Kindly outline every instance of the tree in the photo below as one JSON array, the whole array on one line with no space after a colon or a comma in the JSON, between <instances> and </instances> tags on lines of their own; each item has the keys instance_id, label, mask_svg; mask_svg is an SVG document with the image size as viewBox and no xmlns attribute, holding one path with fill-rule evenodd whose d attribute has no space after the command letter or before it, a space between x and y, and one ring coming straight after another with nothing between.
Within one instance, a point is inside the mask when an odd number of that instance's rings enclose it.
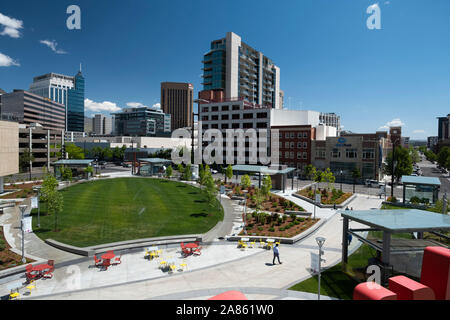
<instances>
[{"instance_id":1,"label":"tree","mask_svg":"<svg viewBox=\"0 0 450 320\"><path fill-rule=\"evenodd\" d=\"M179 173L183 173L184 172L184 168L182 164L180 163L179 165L178 163L177 170Z\"/></svg>"},{"instance_id":2,"label":"tree","mask_svg":"<svg viewBox=\"0 0 450 320\"><path fill-rule=\"evenodd\" d=\"M399 146L395 148L395 162L394 179L398 182L403 175L410 175L413 171L413 167L411 157L409 153L408 149ZM389 152L386 158L386 161L384 165L384 173L387 175L392 175L392 152Z\"/></svg>"},{"instance_id":3,"label":"tree","mask_svg":"<svg viewBox=\"0 0 450 320\"><path fill-rule=\"evenodd\" d=\"M357 179L359 179L361 176L360 170L359 169L355 167L352 171L351 173L353 180L353 193L355 193L355 186Z\"/></svg>"},{"instance_id":4,"label":"tree","mask_svg":"<svg viewBox=\"0 0 450 320\"><path fill-rule=\"evenodd\" d=\"M225 183L227 183L227 179L232 179L233 175L233 170L231 165L230 163L226 169L225 176Z\"/></svg>"},{"instance_id":5,"label":"tree","mask_svg":"<svg viewBox=\"0 0 450 320\"><path fill-rule=\"evenodd\" d=\"M191 166L190 164L187 164L185 168L184 167L183 179L187 181L190 181L192 179L192 175Z\"/></svg>"},{"instance_id":6,"label":"tree","mask_svg":"<svg viewBox=\"0 0 450 320\"><path fill-rule=\"evenodd\" d=\"M244 190L247 189L251 186L251 181L249 176L248 175L244 175L243 177L242 175L241 181L241 185Z\"/></svg>"},{"instance_id":7,"label":"tree","mask_svg":"<svg viewBox=\"0 0 450 320\"><path fill-rule=\"evenodd\" d=\"M54 214L55 218L55 227L54 232L58 231L57 227L58 219L58 215L63 209L63 196L58 191L54 190L53 191L47 194L47 210L49 214Z\"/></svg>"},{"instance_id":8,"label":"tree","mask_svg":"<svg viewBox=\"0 0 450 320\"><path fill-rule=\"evenodd\" d=\"M448 147L443 147L437 155L437 161L440 166L444 168L446 167L447 163L450 158L450 148Z\"/></svg>"},{"instance_id":9,"label":"tree","mask_svg":"<svg viewBox=\"0 0 450 320\"><path fill-rule=\"evenodd\" d=\"M166 170L166 177L169 178L172 176L173 172L172 166L170 165L169 165Z\"/></svg>"},{"instance_id":10,"label":"tree","mask_svg":"<svg viewBox=\"0 0 450 320\"><path fill-rule=\"evenodd\" d=\"M264 192L262 189L256 188L255 191L254 195L255 207L256 211L258 211L262 209L262 204L264 200L265 196Z\"/></svg>"},{"instance_id":11,"label":"tree","mask_svg":"<svg viewBox=\"0 0 450 320\"><path fill-rule=\"evenodd\" d=\"M324 181L324 179L323 172L319 170L316 170L314 173L314 181L318 183L319 183L319 187L320 187L320 183Z\"/></svg>"},{"instance_id":12,"label":"tree","mask_svg":"<svg viewBox=\"0 0 450 320\"><path fill-rule=\"evenodd\" d=\"M263 195L267 198L269 195L272 188L271 177L268 175L264 177L262 186L261 190Z\"/></svg>"},{"instance_id":13,"label":"tree","mask_svg":"<svg viewBox=\"0 0 450 320\"><path fill-rule=\"evenodd\" d=\"M411 158L411 159L413 163L417 163L420 162L420 156L417 150L411 146L410 148L409 146L409 151Z\"/></svg>"},{"instance_id":14,"label":"tree","mask_svg":"<svg viewBox=\"0 0 450 320\"><path fill-rule=\"evenodd\" d=\"M210 173L206 172L205 179L205 188L207 196L208 202L212 207L214 205L214 201L217 195L218 191L217 187L210 171L208 172Z\"/></svg>"},{"instance_id":15,"label":"tree","mask_svg":"<svg viewBox=\"0 0 450 320\"><path fill-rule=\"evenodd\" d=\"M19 158L19 164L23 171L24 168L28 168L30 176L30 181L31 179L31 165L30 165L35 159L33 155L28 148L23 151Z\"/></svg>"},{"instance_id":16,"label":"tree","mask_svg":"<svg viewBox=\"0 0 450 320\"><path fill-rule=\"evenodd\" d=\"M63 182L64 181L72 181L72 170L69 168L62 167L61 170L61 174Z\"/></svg>"},{"instance_id":17,"label":"tree","mask_svg":"<svg viewBox=\"0 0 450 320\"><path fill-rule=\"evenodd\" d=\"M58 186L58 182L56 178L52 175L51 174L47 174L42 184L41 190L41 194L40 198L43 202L47 202L48 200L48 195L54 192L56 192Z\"/></svg>"},{"instance_id":18,"label":"tree","mask_svg":"<svg viewBox=\"0 0 450 320\"><path fill-rule=\"evenodd\" d=\"M199 164L199 184L202 185L203 185L205 181L204 182L205 174L205 170L203 164Z\"/></svg>"},{"instance_id":19,"label":"tree","mask_svg":"<svg viewBox=\"0 0 450 320\"><path fill-rule=\"evenodd\" d=\"M68 158L71 159L84 159L85 157L84 152L83 154L83 149L79 147L72 143L66 143L65 148L66 153L68 154Z\"/></svg>"},{"instance_id":20,"label":"tree","mask_svg":"<svg viewBox=\"0 0 450 320\"><path fill-rule=\"evenodd\" d=\"M331 171L330 168L327 168L322 174L323 180L327 182L328 186L327 186L330 191L331 187L334 183L336 178L335 177Z\"/></svg>"},{"instance_id":21,"label":"tree","mask_svg":"<svg viewBox=\"0 0 450 320\"><path fill-rule=\"evenodd\" d=\"M311 179L315 176L316 172L316 168L313 165L309 164L304 168L304 174L306 178L307 179Z\"/></svg>"},{"instance_id":22,"label":"tree","mask_svg":"<svg viewBox=\"0 0 450 320\"><path fill-rule=\"evenodd\" d=\"M94 171L92 166L88 166L88 167L84 169L84 172L87 174L88 180L92 174L93 176L93 171Z\"/></svg>"}]
</instances>

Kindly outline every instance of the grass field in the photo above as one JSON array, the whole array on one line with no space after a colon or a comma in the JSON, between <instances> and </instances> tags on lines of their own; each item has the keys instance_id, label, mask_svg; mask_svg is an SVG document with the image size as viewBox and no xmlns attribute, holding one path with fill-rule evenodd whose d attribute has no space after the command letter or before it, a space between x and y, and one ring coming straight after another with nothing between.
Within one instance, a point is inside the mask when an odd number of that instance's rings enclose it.
<instances>
[{"instance_id":1,"label":"grass field","mask_svg":"<svg viewBox=\"0 0 450 320\"><path fill-rule=\"evenodd\" d=\"M41 228L37 229L37 209L33 210L33 230L42 239L50 238L71 245L82 247L127 240L173 235L205 233L223 219L223 210L217 200L213 206L207 203L205 194L202 190L183 183L157 179L141 178L118 178L87 182L70 187L61 191L64 198L64 211L58 215L58 232L54 232L54 216L46 215L46 208L45 203L41 204Z\"/></svg>"}]
</instances>

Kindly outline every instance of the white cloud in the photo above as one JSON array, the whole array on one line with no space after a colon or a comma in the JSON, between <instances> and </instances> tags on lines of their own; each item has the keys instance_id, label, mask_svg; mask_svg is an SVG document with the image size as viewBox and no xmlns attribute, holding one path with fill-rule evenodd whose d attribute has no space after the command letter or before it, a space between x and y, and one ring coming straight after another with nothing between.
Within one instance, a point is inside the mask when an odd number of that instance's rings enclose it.
<instances>
[{"instance_id":1,"label":"white cloud","mask_svg":"<svg viewBox=\"0 0 450 320\"><path fill-rule=\"evenodd\" d=\"M40 43L46 45L53 51L58 54L67 54L67 52L63 50L59 49L57 49L57 45L58 45L56 41L54 39L53 41L47 40L40 40Z\"/></svg>"},{"instance_id":2,"label":"white cloud","mask_svg":"<svg viewBox=\"0 0 450 320\"><path fill-rule=\"evenodd\" d=\"M139 102L129 102L126 104L128 107L137 108L148 108L148 106L143 104ZM161 109L161 104L159 103L155 103L157 104L153 104L151 108Z\"/></svg>"},{"instance_id":3,"label":"white cloud","mask_svg":"<svg viewBox=\"0 0 450 320\"><path fill-rule=\"evenodd\" d=\"M23 29L23 22L20 20L16 20L18 19L11 18L0 13L0 25L4 26L4 30L0 32L0 35L4 35L9 36L13 38L19 38L20 34L19 29Z\"/></svg>"},{"instance_id":4,"label":"white cloud","mask_svg":"<svg viewBox=\"0 0 450 320\"><path fill-rule=\"evenodd\" d=\"M417 134L421 134L425 133L425 130L414 130L413 133Z\"/></svg>"},{"instance_id":5,"label":"white cloud","mask_svg":"<svg viewBox=\"0 0 450 320\"><path fill-rule=\"evenodd\" d=\"M388 5L392 2L388 1L385 1L384 4L386 5Z\"/></svg>"},{"instance_id":6,"label":"white cloud","mask_svg":"<svg viewBox=\"0 0 450 320\"><path fill-rule=\"evenodd\" d=\"M398 127L405 126L405 122L404 124L399 118L396 118L388 122L383 126L379 127L378 131L379 130L384 129L389 129L391 127Z\"/></svg>"},{"instance_id":7,"label":"white cloud","mask_svg":"<svg viewBox=\"0 0 450 320\"><path fill-rule=\"evenodd\" d=\"M10 57L1 53L0 54L0 67L18 66L20 66L21 65Z\"/></svg>"},{"instance_id":8,"label":"white cloud","mask_svg":"<svg viewBox=\"0 0 450 320\"><path fill-rule=\"evenodd\" d=\"M85 99L84 104L85 102L85 110L87 110L93 112L111 112L109 113L121 111L121 108L116 105L118 104L111 102L107 101L101 102L95 102L89 99Z\"/></svg>"}]
</instances>

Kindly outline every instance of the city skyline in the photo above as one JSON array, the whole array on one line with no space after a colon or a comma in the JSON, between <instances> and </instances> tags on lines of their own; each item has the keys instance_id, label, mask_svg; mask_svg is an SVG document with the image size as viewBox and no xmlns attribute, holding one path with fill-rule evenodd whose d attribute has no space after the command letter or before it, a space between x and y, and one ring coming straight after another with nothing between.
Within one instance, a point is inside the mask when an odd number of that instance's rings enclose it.
<instances>
[{"instance_id":1,"label":"city skyline","mask_svg":"<svg viewBox=\"0 0 450 320\"><path fill-rule=\"evenodd\" d=\"M120 4L78 1L82 13L81 30L68 30L65 25L67 17L66 9L71 3L64 1L60 2L26 3L30 8L25 13L21 1L5 4L0 11L0 88L8 92L17 89L28 90L34 76L51 72L74 75L81 62L86 79L85 110L88 117L98 113L108 114L139 105L156 106L160 103L160 82L188 82L194 84L194 97L202 90L201 61L212 40L221 38L227 32L232 31L240 36L251 46L267 54L281 70L280 89L285 92L284 105L286 109L316 110L322 112L334 112L341 116L343 129L355 132L373 132L377 130L386 130L389 125L402 125L404 135L423 140L428 136L437 136L437 117L448 114L450 73L446 58L450 52L450 45L442 40L450 23L444 16L449 5L444 1L436 1L430 4L419 1L380 1L382 30L368 30L366 8L375 3L371 1L349 1L345 5L320 1L288 2L278 6L268 2L260 8L250 1L246 3L232 2L220 11L213 10L220 4L201 1L191 4L176 1L169 4L138 1L132 6L124 8ZM208 29L204 24L210 22L203 18L208 11L220 12ZM249 20L233 19L235 12L261 18ZM271 24L264 23L271 15L266 11L270 4L275 13ZM169 26L163 23L170 18L174 21ZM325 13L320 7L326 3L328 9ZM120 17L128 23L116 23Z\"/></svg>"}]
</instances>

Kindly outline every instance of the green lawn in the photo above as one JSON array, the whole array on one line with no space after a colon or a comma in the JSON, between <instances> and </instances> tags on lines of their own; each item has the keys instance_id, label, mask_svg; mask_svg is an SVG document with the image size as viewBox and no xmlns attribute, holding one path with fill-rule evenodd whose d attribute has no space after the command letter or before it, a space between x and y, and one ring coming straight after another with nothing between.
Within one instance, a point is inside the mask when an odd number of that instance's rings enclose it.
<instances>
[{"instance_id":1,"label":"green lawn","mask_svg":"<svg viewBox=\"0 0 450 320\"><path fill-rule=\"evenodd\" d=\"M205 233L223 219L223 209L217 200L214 206L207 203L205 193L198 188L182 183L158 179L140 178L118 178L87 182L70 187L62 191L64 199L64 211L58 215L58 232L54 232L54 216L46 215L46 208L45 203L41 204L41 228L37 230L37 209L33 210L33 228L38 236L42 239L50 238L71 245L82 247L127 240L173 235Z\"/></svg>"}]
</instances>

